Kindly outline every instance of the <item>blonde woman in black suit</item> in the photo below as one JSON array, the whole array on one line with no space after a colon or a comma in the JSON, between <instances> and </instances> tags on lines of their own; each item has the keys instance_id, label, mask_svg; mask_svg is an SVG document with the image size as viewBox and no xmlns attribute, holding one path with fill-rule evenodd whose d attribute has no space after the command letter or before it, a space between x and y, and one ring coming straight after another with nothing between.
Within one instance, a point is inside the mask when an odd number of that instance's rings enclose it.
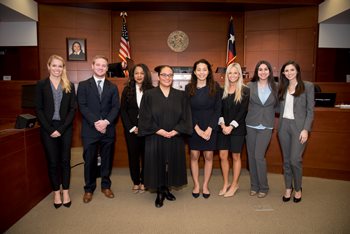
<instances>
[{"instance_id":1,"label":"blonde woman in black suit","mask_svg":"<svg viewBox=\"0 0 350 234\"><path fill-rule=\"evenodd\" d=\"M285 185L286 190L282 198L283 202L288 202L292 196L293 186L295 191L293 201L297 203L301 201L302 197L302 157L311 129L314 116L314 86L311 82L303 81L301 78L301 72L300 67L295 61L289 61L283 65L281 69L279 90L278 94L280 102L280 113L278 135L283 155L283 165Z\"/></svg>"},{"instance_id":2,"label":"blonde woman in black suit","mask_svg":"<svg viewBox=\"0 0 350 234\"><path fill-rule=\"evenodd\" d=\"M132 192L137 193L142 193L145 191L143 170L144 166L144 137L138 137L138 124L140 103L144 92L149 89L153 88L151 74L148 68L145 64L137 64L131 69L129 80L122 93L121 100L121 116L124 127L128 153L130 175L133 182Z\"/></svg>"},{"instance_id":3,"label":"blonde woman in black suit","mask_svg":"<svg viewBox=\"0 0 350 234\"><path fill-rule=\"evenodd\" d=\"M74 85L67 79L65 62L63 58L57 55L51 55L47 63L47 67L50 74L48 78L37 82L36 95L36 108L37 114L41 127L41 138L45 151L48 164L48 171L49 177L54 193L54 208L59 208L62 204L66 207L70 207L71 203L69 194L70 178L71 141L72 139L72 125L76 109L76 98ZM61 193L63 197L62 201Z\"/></svg>"},{"instance_id":4,"label":"blonde woman in black suit","mask_svg":"<svg viewBox=\"0 0 350 234\"><path fill-rule=\"evenodd\" d=\"M249 99L249 88L244 85L241 67L238 63L233 63L228 66L226 71L224 89L222 97L222 109L221 116L219 120L219 125L221 126L221 130L218 135L217 141L218 139L217 145L219 152L220 159L224 183L222 188L219 192L219 196L231 197L235 194L239 187L238 183L241 170L241 153L246 133L246 125L245 120L248 109ZM232 183L229 185L229 169L230 167L228 157L230 152L233 159L233 174Z\"/></svg>"},{"instance_id":5,"label":"blonde woman in black suit","mask_svg":"<svg viewBox=\"0 0 350 234\"><path fill-rule=\"evenodd\" d=\"M246 118L247 131L246 142L251 186L250 191L250 195L253 196L257 195L258 198L264 198L267 194L269 190L267 175L267 169L265 155L267 149L270 142L274 125L275 113L278 102L278 87L274 80L272 67L268 61L259 61L256 65L253 78L247 85L250 89L250 98L247 117Z\"/></svg>"}]
</instances>

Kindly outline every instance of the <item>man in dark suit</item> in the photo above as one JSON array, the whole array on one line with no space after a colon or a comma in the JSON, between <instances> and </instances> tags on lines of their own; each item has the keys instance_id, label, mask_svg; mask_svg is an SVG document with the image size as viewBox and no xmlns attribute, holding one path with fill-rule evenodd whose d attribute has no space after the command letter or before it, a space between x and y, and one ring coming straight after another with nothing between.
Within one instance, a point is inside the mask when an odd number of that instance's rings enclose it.
<instances>
[{"instance_id":1,"label":"man in dark suit","mask_svg":"<svg viewBox=\"0 0 350 234\"><path fill-rule=\"evenodd\" d=\"M119 108L119 96L117 87L105 78L108 67L108 58L98 55L93 58L92 68L93 72L93 77L79 83L77 96L80 110L82 117L82 130L81 132L84 150L83 153L84 163L85 193L83 197L84 204L92 200L93 193L96 188L97 166L97 155L99 151L101 159L101 191L109 198L113 198L114 194L110 188L111 184L110 176L112 168L114 153L115 131L115 126Z\"/></svg>"}]
</instances>

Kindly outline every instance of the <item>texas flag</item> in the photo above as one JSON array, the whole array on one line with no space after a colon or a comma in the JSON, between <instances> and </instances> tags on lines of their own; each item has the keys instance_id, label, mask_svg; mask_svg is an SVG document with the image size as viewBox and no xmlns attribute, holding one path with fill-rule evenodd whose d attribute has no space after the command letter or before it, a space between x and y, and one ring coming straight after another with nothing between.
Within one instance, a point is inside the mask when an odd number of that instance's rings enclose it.
<instances>
[{"instance_id":1,"label":"texas flag","mask_svg":"<svg viewBox=\"0 0 350 234\"><path fill-rule=\"evenodd\" d=\"M235 39L234 33L233 20L232 16L231 16L229 24L228 34L227 43L227 49L226 66L227 66L232 63L233 63L236 57Z\"/></svg>"}]
</instances>

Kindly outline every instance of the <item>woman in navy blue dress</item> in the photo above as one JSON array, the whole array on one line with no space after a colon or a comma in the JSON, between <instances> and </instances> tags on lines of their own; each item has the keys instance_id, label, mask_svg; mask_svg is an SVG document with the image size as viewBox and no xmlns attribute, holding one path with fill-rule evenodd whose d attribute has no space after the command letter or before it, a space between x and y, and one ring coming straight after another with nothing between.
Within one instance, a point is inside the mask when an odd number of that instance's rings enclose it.
<instances>
[{"instance_id":1,"label":"woman in navy blue dress","mask_svg":"<svg viewBox=\"0 0 350 234\"><path fill-rule=\"evenodd\" d=\"M218 135L218 146L224 183L222 188L218 194L226 197L232 197L239 188L238 182L241 169L241 153L246 133L246 126L245 119L247 114L249 102L249 88L244 85L241 67L238 63L233 63L228 66L225 76L225 83L222 98L222 114L219 121L219 125L221 126L221 131ZM232 154L233 162L233 180L231 186L228 181L230 164L228 159L229 152Z\"/></svg>"},{"instance_id":2,"label":"woman in navy blue dress","mask_svg":"<svg viewBox=\"0 0 350 234\"><path fill-rule=\"evenodd\" d=\"M191 157L191 169L194 186L192 193L193 197L195 198L199 197L200 192L199 175L199 168L198 161L202 150L205 159L204 170L204 179L202 188L203 198L209 198L210 194L208 184L211 176L213 160L213 151L216 150L217 122L220 116L221 104L220 87L214 80L210 63L206 59L202 59L194 63L191 80L191 82L187 85L185 90L190 100L192 116L192 121L194 129L192 136L189 139L189 145Z\"/></svg>"}]
</instances>

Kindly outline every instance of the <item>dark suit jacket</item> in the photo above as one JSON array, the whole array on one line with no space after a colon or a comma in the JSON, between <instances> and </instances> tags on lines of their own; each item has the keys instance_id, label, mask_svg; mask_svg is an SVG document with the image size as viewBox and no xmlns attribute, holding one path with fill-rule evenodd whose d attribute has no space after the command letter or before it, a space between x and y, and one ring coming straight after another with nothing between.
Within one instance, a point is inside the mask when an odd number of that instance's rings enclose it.
<instances>
[{"instance_id":1,"label":"dark suit jacket","mask_svg":"<svg viewBox=\"0 0 350 234\"><path fill-rule=\"evenodd\" d=\"M121 100L121 116L123 124L125 131L129 132L134 126L138 126L138 122L139 108L137 104L136 95L136 91L133 96L127 97L127 94L130 88L129 86L126 86L123 91L122 93Z\"/></svg>"},{"instance_id":2,"label":"dark suit jacket","mask_svg":"<svg viewBox=\"0 0 350 234\"><path fill-rule=\"evenodd\" d=\"M38 119L41 127L45 129L48 133L50 135L56 130L62 134L64 134L65 130L72 125L77 105L76 104L76 98L74 85L71 82L71 92L66 94L63 90L63 96L61 102L59 113L60 114L61 124L58 129L54 129L51 125L52 120L54 112L54 102L53 95L49 78L38 81L36 87L36 110Z\"/></svg>"},{"instance_id":3,"label":"dark suit jacket","mask_svg":"<svg viewBox=\"0 0 350 234\"><path fill-rule=\"evenodd\" d=\"M101 101L100 99L96 83L93 77L88 79L79 83L77 96L79 105L80 111L82 115L82 137L89 137L93 138L102 136L102 134L95 129L94 123L99 120L103 119L107 119L110 123L107 127L105 135L109 137L115 137L115 126L118 113L120 105L119 104L119 96L117 87L109 81L110 80L105 79L103 89Z\"/></svg>"},{"instance_id":4,"label":"dark suit jacket","mask_svg":"<svg viewBox=\"0 0 350 234\"><path fill-rule=\"evenodd\" d=\"M247 113L248 109L250 92L248 87L244 86L243 86L242 90L243 94L241 102L237 103L234 102L234 96L228 97L222 100L222 111L221 115L224 119L226 127L227 126L234 120L240 125L236 129L235 127L231 133L232 136L245 136L246 134L246 125L245 120Z\"/></svg>"}]
</instances>

